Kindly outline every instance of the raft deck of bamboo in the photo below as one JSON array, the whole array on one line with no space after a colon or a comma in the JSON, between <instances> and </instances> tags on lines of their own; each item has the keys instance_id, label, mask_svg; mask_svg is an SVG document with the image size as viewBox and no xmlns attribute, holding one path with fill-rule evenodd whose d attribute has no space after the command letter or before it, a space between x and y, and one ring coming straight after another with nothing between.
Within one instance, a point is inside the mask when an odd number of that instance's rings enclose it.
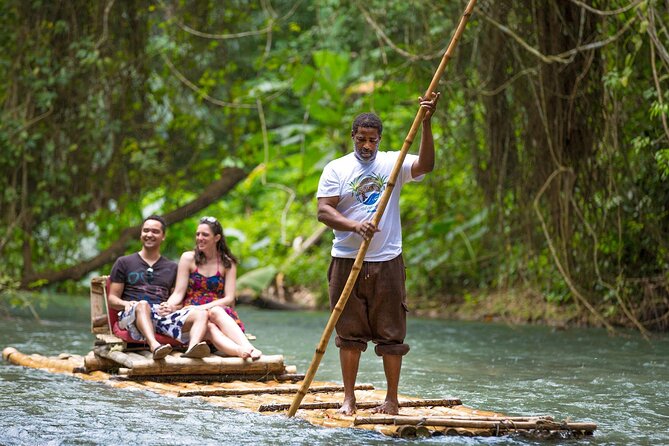
<instances>
[{"instance_id":1,"label":"raft deck of bamboo","mask_svg":"<svg viewBox=\"0 0 669 446\"><path fill-rule=\"evenodd\" d=\"M181 352L174 352L163 361L153 361L148 351L130 352L115 351L107 346L99 346L85 357L65 354L54 357L24 354L11 347L3 349L3 359L13 364L59 373L71 374L80 379L98 381L114 387L147 390L174 397L201 397L210 403L234 410L259 412L265 414L286 413L305 375L296 375L294 367L284 365L281 355L264 356L258 361L212 356L202 359L181 358ZM443 435L483 436L519 435L544 438L577 438L593 434L597 427L594 423L578 423L554 420L549 416L514 417L464 406L458 398L425 399L400 396L400 415L375 415L370 409L380 405L386 393L364 384L356 387L358 412L354 417L336 413L343 400L343 387L335 383L313 382L296 415L312 424L336 428L355 428L375 431L387 436L409 438Z\"/></svg>"}]
</instances>

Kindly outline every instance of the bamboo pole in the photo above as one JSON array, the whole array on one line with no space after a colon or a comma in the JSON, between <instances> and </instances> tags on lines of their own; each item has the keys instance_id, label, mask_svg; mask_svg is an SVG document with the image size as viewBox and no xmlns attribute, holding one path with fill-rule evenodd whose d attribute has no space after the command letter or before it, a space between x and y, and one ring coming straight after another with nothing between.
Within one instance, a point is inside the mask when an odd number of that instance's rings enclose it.
<instances>
[{"instance_id":1,"label":"bamboo pole","mask_svg":"<svg viewBox=\"0 0 669 446\"><path fill-rule=\"evenodd\" d=\"M494 429L503 431L522 429L549 430L568 430L592 432L597 429L597 425L593 423L584 423L558 422L546 419L535 419L515 420L512 418L504 417L494 421L490 420L475 420L446 417L405 417L383 416L378 416L374 417L356 417L353 425L375 424L410 425L435 426L461 428L471 428Z\"/></svg>"},{"instance_id":2,"label":"bamboo pole","mask_svg":"<svg viewBox=\"0 0 669 446\"><path fill-rule=\"evenodd\" d=\"M27 355L18 351L12 347L7 347L2 351L3 359L12 364L33 368L40 368L49 369L57 372L70 373L74 373L79 367L83 366L83 357L80 361L69 359L71 358L62 359L59 357L47 357L42 355L36 354Z\"/></svg>"},{"instance_id":3,"label":"bamboo pole","mask_svg":"<svg viewBox=\"0 0 669 446\"><path fill-rule=\"evenodd\" d=\"M404 400L399 402L399 407L450 407L462 404L460 399L420 399L418 400ZM313 410L328 409L339 409L343 403L337 402L317 402L315 403L308 403L300 404L299 409ZM291 404L278 403L276 404L263 404L258 409L259 412L270 411L280 411L292 408ZM356 407L360 409L369 409L377 407L382 404L382 401L370 401L368 402L360 402L356 403Z\"/></svg>"},{"instance_id":4,"label":"bamboo pole","mask_svg":"<svg viewBox=\"0 0 669 446\"><path fill-rule=\"evenodd\" d=\"M97 371L97 370L108 371L118 367L118 364L112 360L95 355L91 350L84 358L84 368L86 372Z\"/></svg>"},{"instance_id":5,"label":"bamboo pole","mask_svg":"<svg viewBox=\"0 0 669 446\"><path fill-rule=\"evenodd\" d=\"M359 274L366 253L369 246L370 240L363 240L343 291L335 307L332 312L316 349L310 366L305 376L305 380L296 395L288 412L288 417L293 417L297 411L313 380L335 326L344 308ZM387 186L381 197L372 221L377 228L382 217L395 185L396 180L407 153L421 124L426 111L420 106L388 180ZM429 99L436 90L440 80L459 40L464 31L467 22L473 11L477 0L470 0L462 16L454 34L423 98Z\"/></svg>"},{"instance_id":6,"label":"bamboo pole","mask_svg":"<svg viewBox=\"0 0 669 446\"><path fill-rule=\"evenodd\" d=\"M256 361L251 361L236 357L224 357L213 355L200 359L186 358L173 353L165 357L163 361L155 361L151 359L140 361L132 361L131 375L170 375L183 373L188 374L271 374L282 374L285 368L282 355L264 355Z\"/></svg>"},{"instance_id":7,"label":"bamboo pole","mask_svg":"<svg viewBox=\"0 0 669 446\"><path fill-rule=\"evenodd\" d=\"M407 424L416 425L432 425L428 423L430 422L449 420L456 421L480 421L503 422L532 422L543 421L554 422L553 418L549 416L529 416L525 417L501 416L494 417L488 416L463 416L457 415L431 416L423 417L425 416L385 415L378 415L376 416L357 416L354 420L354 425L377 424L388 424L403 425Z\"/></svg>"},{"instance_id":8,"label":"bamboo pole","mask_svg":"<svg viewBox=\"0 0 669 446\"><path fill-rule=\"evenodd\" d=\"M272 394L294 394L299 389L295 386L287 387L271 387L263 386L262 388L246 388L216 389L204 390L185 390L179 391L178 396L182 397L197 396L232 396L249 395ZM319 386L309 389L313 393L328 393L341 392L345 389L341 386ZM374 387L370 384L355 385L355 390L374 390Z\"/></svg>"},{"instance_id":9,"label":"bamboo pole","mask_svg":"<svg viewBox=\"0 0 669 446\"><path fill-rule=\"evenodd\" d=\"M393 436L396 436L400 438L405 439L426 438L431 436L431 432L423 426L403 425L396 429Z\"/></svg>"},{"instance_id":10,"label":"bamboo pole","mask_svg":"<svg viewBox=\"0 0 669 446\"><path fill-rule=\"evenodd\" d=\"M136 364L130 359L126 353L118 351L111 351L105 348L98 348L94 348L94 353L102 358L106 358L115 362L131 370Z\"/></svg>"},{"instance_id":11,"label":"bamboo pole","mask_svg":"<svg viewBox=\"0 0 669 446\"><path fill-rule=\"evenodd\" d=\"M305 378L303 374L282 374L264 373L260 374L250 373L239 374L227 373L208 373L170 374L156 375L152 374L140 375L133 375L132 369L124 368L119 368L118 375L114 375L111 379L117 381L143 381L147 380L165 382L188 382L192 381L217 383L222 382L242 381L249 382L269 382L273 381L282 382L292 382L301 381Z\"/></svg>"}]
</instances>

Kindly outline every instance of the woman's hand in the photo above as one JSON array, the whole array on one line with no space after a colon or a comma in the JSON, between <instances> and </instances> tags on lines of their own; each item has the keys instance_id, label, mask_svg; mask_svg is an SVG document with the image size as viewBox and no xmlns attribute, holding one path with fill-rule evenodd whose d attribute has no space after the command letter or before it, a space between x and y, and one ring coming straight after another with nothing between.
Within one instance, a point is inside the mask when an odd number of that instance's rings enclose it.
<instances>
[{"instance_id":1,"label":"woman's hand","mask_svg":"<svg viewBox=\"0 0 669 446\"><path fill-rule=\"evenodd\" d=\"M180 309L180 306L175 305L171 304L168 302L162 302L158 307L156 311L159 316L163 317L176 311Z\"/></svg>"}]
</instances>

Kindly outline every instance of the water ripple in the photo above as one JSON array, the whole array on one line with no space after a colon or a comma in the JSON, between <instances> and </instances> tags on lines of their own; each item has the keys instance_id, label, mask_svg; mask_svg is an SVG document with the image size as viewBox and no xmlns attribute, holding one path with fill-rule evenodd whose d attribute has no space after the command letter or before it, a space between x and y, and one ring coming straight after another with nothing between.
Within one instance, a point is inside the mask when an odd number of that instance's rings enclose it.
<instances>
[{"instance_id":1,"label":"water ripple","mask_svg":"<svg viewBox=\"0 0 669 446\"><path fill-rule=\"evenodd\" d=\"M466 405L517 415L552 415L557 418L599 423L594 437L573 444L603 445L616 444L669 444L667 395L669 390L669 337L657 336L650 344L632 333L625 337L611 337L599 329L552 330L544 327L510 327L505 325L452 322L411 319L407 341L413 348L404 361L400 386L403 394L433 398L460 397ZM161 396L148 391L115 389L103 384L0 363L0 445L27 445L275 445L409 444L357 429L324 429L300 420L231 411L197 398L184 399ZM308 367L328 316L322 312L264 312L242 307L239 313L258 339L257 346L267 353L280 353L302 373ZM4 344L28 353L56 354L63 351L85 355L93 343L86 319L46 321L40 324L26 318L0 322L0 337ZM522 445L547 444L518 437L490 438L437 437L413 441L410 445ZM382 361L369 349L362 357L358 381L385 388ZM337 350L331 341L315 379L341 381Z\"/></svg>"}]
</instances>

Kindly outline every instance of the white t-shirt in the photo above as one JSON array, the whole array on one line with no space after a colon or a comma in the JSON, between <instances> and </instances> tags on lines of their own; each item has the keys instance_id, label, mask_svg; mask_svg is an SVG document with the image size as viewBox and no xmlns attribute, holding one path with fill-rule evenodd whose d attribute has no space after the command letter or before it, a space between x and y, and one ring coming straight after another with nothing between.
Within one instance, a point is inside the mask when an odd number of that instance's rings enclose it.
<instances>
[{"instance_id":1,"label":"white t-shirt","mask_svg":"<svg viewBox=\"0 0 669 446\"><path fill-rule=\"evenodd\" d=\"M359 162L353 152L330 162L326 165L320 178L317 194L318 198L339 196L339 202L336 208L344 217L356 221L372 220L378 204L400 152L378 152L374 161L368 164ZM365 261L388 261L402 253L402 240L399 204L400 190L405 183L413 180L418 181L422 180L423 176L411 179L411 167L418 156L407 153L388 203L379 224L380 231L373 236L365 256ZM362 242L362 237L354 232L333 230L335 236L331 253L333 257L355 258Z\"/></svg>"}]
</instances>

